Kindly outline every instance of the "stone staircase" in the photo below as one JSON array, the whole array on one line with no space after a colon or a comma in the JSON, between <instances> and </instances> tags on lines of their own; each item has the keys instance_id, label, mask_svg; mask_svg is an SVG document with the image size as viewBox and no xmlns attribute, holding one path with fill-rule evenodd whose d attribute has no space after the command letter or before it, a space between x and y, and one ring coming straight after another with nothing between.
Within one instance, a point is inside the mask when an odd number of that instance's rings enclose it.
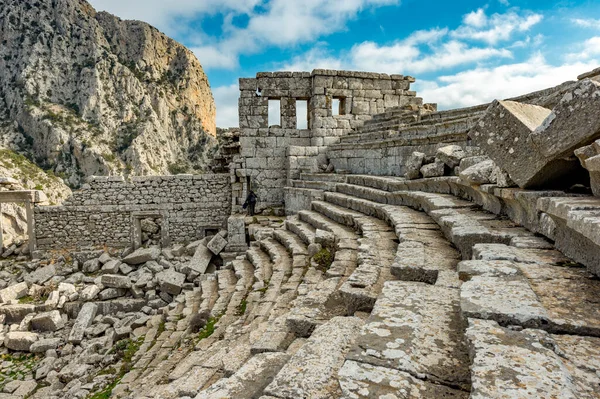
<instances>
[{"instance_id":1,"label":"stone staircase","mask_svg":"<svg viewBox=\"0 0 600 399\"><path fill-rule=\"evenodd\" d=\"M303 184L314 184L321 195L306 208L281 223L259 228L248 252L204 280L200 287L169 313L155 318L131 369L112 392L118 397L143 398L384 398L595 398L600 397L600 306L600 282L579 265L554 248L552 241L531 231L540 227L527 212L500 205L498 196L460 186L454 177L408 181L391 177L306 174L290 188L304 191ZM208 309L217 321L210 336L186 335L193 313ZM309 254L329 240L333 242L333 259L326 271L317 267ZM570 220L576 217L557 204L545 206Z\"/></svg>"}]
</instances>

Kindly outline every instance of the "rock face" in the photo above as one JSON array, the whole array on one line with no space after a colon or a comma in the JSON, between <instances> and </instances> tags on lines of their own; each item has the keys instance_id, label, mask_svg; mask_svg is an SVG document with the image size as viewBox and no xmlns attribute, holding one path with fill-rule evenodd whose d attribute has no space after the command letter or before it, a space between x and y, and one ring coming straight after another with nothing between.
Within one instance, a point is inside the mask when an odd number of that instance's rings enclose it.
<instances>
[{"instance_id":1,"label":"rock face","mask_svg":"<svg viewBox=\"0 0 600 399\"><path fill-rule=\"evenodd\" d=\"M34 2L14 0L4 0L0 9L0 42L0 129L1 145L27 153L43 167L65 177L72 186L80 185L82 176L116 174L165 174L204 169L215 131L215 107L208 81L199 62L190 51L147 24L137 21L125 21L106 13L97 13L86 1L44 0Z\"/></svg>"}]
</instances>

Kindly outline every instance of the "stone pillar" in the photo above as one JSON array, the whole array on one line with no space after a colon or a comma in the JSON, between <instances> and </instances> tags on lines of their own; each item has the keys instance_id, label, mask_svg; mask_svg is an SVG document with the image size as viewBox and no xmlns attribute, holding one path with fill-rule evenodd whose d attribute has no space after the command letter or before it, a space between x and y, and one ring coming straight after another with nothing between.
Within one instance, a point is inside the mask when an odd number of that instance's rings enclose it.
<instances>
[{"instance_id":1,"label":"stone pillar","mask_svg":"<svg viewBox=\"0 0 600 399\"><path fill-rule=\"evenodd\" d=\"M245 223L243 215L233 215L228 218L227 223L228 236L227 237L228 244L226 250L228 252L243 252L247 250L246 235Z\"/></svg>"},{"instance_id":2,"label":"stone pillar","mask_svg":"<svg viewBox=\"0 0 600 399\"><path fill-rule=\"evenodd\" d=\"M28 228L29 249L31 255L37 248L36 242L35 219L34 221L33 203L30 201L26 201L25 204L27 224Z\"/></svg>"}]
</instances>

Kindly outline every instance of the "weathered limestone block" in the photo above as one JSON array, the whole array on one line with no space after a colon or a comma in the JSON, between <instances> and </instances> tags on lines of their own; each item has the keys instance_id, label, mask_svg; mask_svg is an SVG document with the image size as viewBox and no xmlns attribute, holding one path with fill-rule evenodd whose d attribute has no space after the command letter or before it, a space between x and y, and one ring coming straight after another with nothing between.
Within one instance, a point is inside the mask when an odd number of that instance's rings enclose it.
<instances>
[{"instance_id":1,"label":"weathered limestone block","mask_svg":"<svg viewBox=\"0 0 600 399\"><path fill-rule=\"evenodd\" d=\"M394 369L358 362L351 360L347 360L339 372L339 382L344 398L366 399L377 398L394 398L429 399L433 398L464 399L469 398L469 393L451 388L446 386L429 382L423 379L417 378L408 373Z\"/></svg>"},{"instance_id":2,"label":"weathered limestone block","mask_svg":"<svg viewBox=\"0 0 600 399\"><path fill-rule=\"evenodd\" d=\"M51 279L56 273L56 269L54 265L48 265L37 269L24 277L25 281L31 284L42 284Z\"/></svg>"},{"instance_id":3,"label":"weathered limestone block","mask_svg":"<svg viewBox=\"0 0 600 399\"><path fill-rule=\"evenodd\" d=\"M485 161L478 163L460 171L459 175L461 179L466 180L469 184L478 185L485 184L494 183L493 178L493 173L496 166L492 160L485 160Z\"/></svg>"},{"instance_id":4,"label":"weathered limestone block","mask_svg":"<svg viewBox=\"0 0 600 399\"><path fill-rule=\"evenodd\" d=\"M436 153L436 158L440 160L452 169L460 164L461 160L469 155L461 146L455 145L450 145L439 148Z\"/></svg>"},{"instance_id":5,"label":"weathered limestone block","mask_svg":"<svg viewBox=\"0 0 600 399\"><path fill-rule=\"evenodd\" d=\"M122 259L123 262L128 264L135 265L147 262L148 261L157 259L161 254L160 248L154 247L148 248L140 248L135 251Z\"/></svg>"},{"instance_id":6,"label":"weathered limestone block","mask_svg":"<svg viewBox=\"0 0 600 399\"><path fill-rule=\"evenodd\" d=\"M546 167L546 162L539 154L529 137L544 121L547 117L551 115L551 111L543 107L511 101L494 101L489 107L485 114L475 127L470 131L469 135L473 140L498 166L507 171L511 178L522 188L539 184L543 179L537 178L538 173L546 168L543 173L558 173L563 162Z\"/></svg>"},{"instance_id":7,"label":"weathered limestone block","mask_svg":"<svg viewBox=\"0 0 600 399\"><path fill-rule=\"evenodd\" d=\"M228 243L226 239L220 234L217 234L208 242L207 247L213 254L217 255L226 247Z\"/></svg>"},{"instance_id":8,"label":"weathered limestone block","mask_svg":"<svg viewBox=\"0 0 600 399\"><path fill-rule=\"evenodd\" d=\"M59 346L61 342L61 338L48 338L46 339L41 339L33 343L30 348L30 352L35 353L46 353L47 350L51 349L55 349Z\"/></svg>"},{"instance_id":9,"label":"weathered limestone block","mask_svg":"<svg viewBox=\"0 0 600 399\"><path fill-rule=\"evenodd\" d=\"M413 152L406 162L405 169L406 170L405 174L405 178L410 180L414 179L418 179L420 176L420 170L423 164L424 160L426 156L424 153L418 152Z\"/></svg>"},{"instance_id":10,"label":"weathered limestone block","mask_svg":"<svg viewBox=\"0 0 600 399\"><path fill-rule=\"evenodd\" d=\"M186 278L185 274L177 272L174 270L170 269L164 271L157 274L157 280L161 291L165 292L171 295L177 295L180 293Z\"/></svg>"},{"instance_id":11,"label":"weathered limestone block","mask_svg":"<svg viewBox=\"0 0 600 399\"><path fill-rule=\"evenodd\" d=\"M469 360L466 347L462 341L463 333L459 303L459 289L409 282L387 281L369 318L363 328L354 349L347 355L346 359L395 369L414 375L425 376L428 381L469 388Z\"/></svg>"},{"instance_id":12,"label":"weathered limestone block","mask_svg":"<svg viewBox=\"0 0 600 399\"><path fill-rule=\"evenodd\" d=\"M326 323L318 327L305 343L282 368L269 386L265 389L264 393L278 397L286 397L323 399L340 396L339 387L336 377L336 372L343 364L346 353L353 345L363 323L358 317L335 317Z\"/></svg>"},{"instance_id":13,"label":"weathered limestone block","mask_svg":"<svg viewBox=\"0 0 600 399\"><path fill-rule=\"evenodd\" d=\"M590 143L600 136L600 114L598 110L600 106L600 82L587 79L578 82L571 92L566 93L552 112L536 130L531 135L532 141L543 157L549 160L561 158L570 157L577 148Z\"/></svg>"},{"instance_id":14,"label":"weathered limestone block","mask_svg":"<svg viewBox=\"0 0 600 399\"><path fill-rule=\"evenodd\" d=\"M541 330L529 329L518 331L500 327L495 321L469 319L469 327L466 333L469 343L472 360L471 372L472 378L471 399L483 399L505 397L510 392L511 397L526 398L593 398L599 395L599 378L595 371L598 369L597 362L590 359L598 359L597 338L561 336L551 335Z\"/></svg>"},{"instance_id":15,"label":"weathered limestone block","mask_svg":"<svg viewBox=\"0 0 600 399\"><path fill-rule=\"evenodd\" d=\"M253 398L260 394L267 384L271 381L272 375L276 374L285 364L289 358L289 354L282 352L277 352L273 353L263 353L255 355L230 377L226 379L222 379L205 391L198 394L195 399L247 398Z\"/></svg>"},{"instance_id":16,"label":"weathered limestone block","mask_svg":"<svg viewBox=\"0 0 600 399\"><path fill-rule=\"evenodd\" d=\"M5 303L11 300L18 299L28 294L28 286L26 282L20 282L22 283L15 284L4 289L0 290L0 302Z\"/></svg>"},{"instance_id":17,"label":"weathered limestone block","mask_svg":"<svg viewBox=\"0 0 600 399\"><path fill-rule=\"evenodd\" d=\"M204 274L212 258L213 254L205 245L200 244L197 247L192 258L185 267L186 271L184 272L189 275L190 273L196 276L202 274Z\"/></svg>"},{"instance_id":18,"label":"weathered limestone block","mask_svg":"<svg viewBox=\"0 0 600 399\"><path fill-rule=\"evenodd\" d=\"M80 343L84 337L85 331L91 324L96 315L98 309L98 305L94 303L88 302L83 305L76 319L68 338L68 342L76 344Z\"/></svg>"},{"instance_id":19,"label":"weathered limestone block","mask_svg":"<svg viewBox=\"0 0 600 399\"><path fill-rule=\"evenodd\" d=\"M461 286L461 310L465 318L476 318L496 321L502 325L517 325L529 328L537 328L548 323L549 315L533 290L525 279L521 277L503 276L488 276L484 275L473 277Z\"/></svg>"},{"instance_id":20,"label":"weathered limestone block","mask_svg":"<svg viewBox=\"0 0 600 399\"><path fill-rule=\"evenodd\" d=\"M437 177L444 176L445 168L445 163L437 160L432 163L428 164L422 166L420 170L421 175L425 178L433 177Z\"/></svg>"},{"instance_id":21,"label":"weathered limestone block","mask_svg":"<svg viewBox=\"0 0 600 399\"><path fill-rule=\"evenodd\" d=\"M56 331L64 327L65 323L61 316L60 312L58 310L54 310L49 312L41 313L32 318L31 322L31 326L33 330L42 331L42 332L51 331Z\"/></svg>"},{"instance_id":22,"label":"weathered limestone block","mask_svg":"<svg viewBox=\"0 0 600 399\"><path fill-rule=\"evenodd\" d=\"M113 288L130 288L131 284L130 278L126 276L106 274L102 275L100 280L102 284L106 287Z\"/></svg>"},{"instance_id":23,"label":"weathered limestone block","mask_svg":"<svg viewBox=\"0 0 600 399\"><path fill-rule=\"evenodd\" d=\"M26 315L35 312L36 308L35 305L29 304L16 304L10 305L0 306L0 315L5 315L5 323L20 323Z\"/></svg>"},{"instance_id":24,"label":"weathered limestone block","mask_svg":"<svg viewBox=\"0 0 600 399\"><path fill-rule=\"evenodd\" d=\"M4 341L4 345L9 349L17 351L29 351L32 344L38 340L38 334L29 332L10 332L5 335Z\"/></svg>"}]
</instances>

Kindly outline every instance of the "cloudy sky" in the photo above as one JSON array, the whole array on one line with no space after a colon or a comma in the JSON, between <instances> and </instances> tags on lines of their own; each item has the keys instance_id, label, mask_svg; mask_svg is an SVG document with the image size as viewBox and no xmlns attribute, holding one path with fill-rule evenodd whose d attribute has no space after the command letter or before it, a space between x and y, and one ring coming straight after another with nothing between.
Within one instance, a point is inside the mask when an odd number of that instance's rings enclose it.
<instances>
[{"instance_id":1,"label":"cloudy sky","mask_svg":"<svg viewBox=\"0 0 600 399\"><path fill-rule=\"evenodd\" d=\"M575 79L578 74L600 66L600 0L427 0L90 0L96 9L108 11L125 19L136 19L146 21L192 49L208 74L217 106L217 125L221 127L237 126L238 77L254 77L256 72L281 70L308 71L317 68L343 69L394 73L415 76L418 81L412 86L426 102L437 102L440 109L468 106L525 93Z\"/></svg>"}]
</instances>

